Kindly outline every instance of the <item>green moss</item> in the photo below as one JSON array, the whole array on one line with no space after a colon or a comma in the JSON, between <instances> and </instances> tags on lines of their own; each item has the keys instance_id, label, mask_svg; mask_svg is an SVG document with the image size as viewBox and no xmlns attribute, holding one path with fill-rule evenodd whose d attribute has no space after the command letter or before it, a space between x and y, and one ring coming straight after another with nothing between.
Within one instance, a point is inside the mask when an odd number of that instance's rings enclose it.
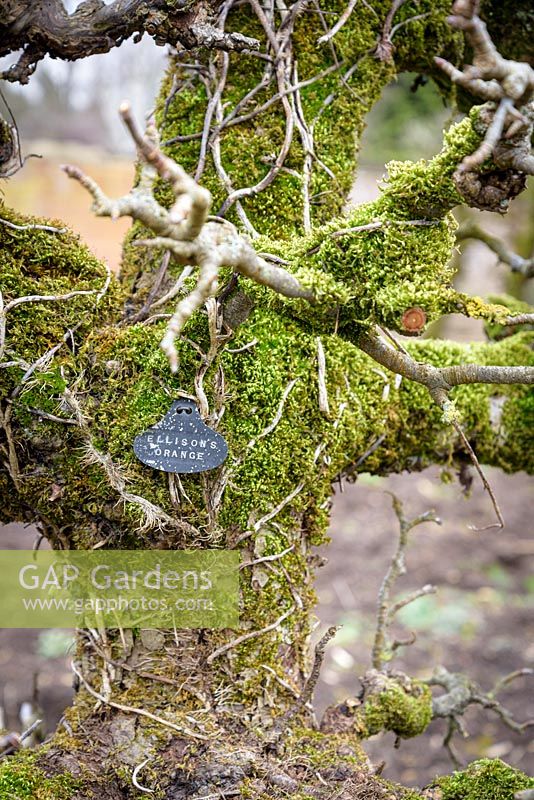
<instances>
[{"instance_id":1,"label":"green moss","mask_svg":"<svg viewBox=\"0 0 534 800\"><path fill-rule=\"evenodd\" d=\"M529 778L523 773L509 766L499 759L482 759L471 763L467 769L439 779L437 783L442 793L442 800L513 800L514 793L523 789L534 788L534 778Z\"/></svg>"},{"instance_id":2,"label":"green moss","mask_svg":"<svg viewBox=\"0 0 534 800\"><path fill-rule=\"evenodd\" d=\"M462 37L452 31L446 20L449 2L423 2L417 7L423 19L410 22L410 9L399 8L395 22L406 23L405 35L398 37L392 63L378 62L373 52L390 4L383 2L374 5L374 12L365 6L349 19L335 38L336 57L352 67L349 79L341 80L342 69L300 89L304 118L313 120L316 156L309 191L314 232L303 237L303 149L296 133L284 168L267 188L240 201L253 227L262 234L256 243L258 250L271 252L285 259L304 285L313 289L318 301L311 311L305 302L289 302L293 312L321 330L332 326L353 340L364 327L376 322L403 331L403 313L415 306L423 309L429 322L463 307L461 299L451 288L449 263L455 223L446 214L461 199L451 178L459 162L479 144L480 134L475 132L476 113L446 133L444 150L429 162L390 164L388 181L380 201L357 208L346 218L337 218L352 183L364 116L398 69L433 70L432 54L439 52L455 61L460 57ZM177 62L170 70L160 94L157 119L168 154L194 173L200 153L200 140L173 141L202 131L207 102L204 82ZM278 100L258 116L224 128L221 134L221 159L235 189L256 184L268 173L273 157L282 145L285 129L283 108ZM320 18L315 12L298 16L292 43L298 59L300 81L310 80L335 64L331 47L318 47L316 42L324 32ZM222 100L226 115L260 82L265 64L253 56L231 54ZM132 232L125 253L124 282L128 282L156 260L129 244L143 232L138 225ZM214 211L220 207L227 194L215 168L209 147L201 181L212 193ZM262 39L262 29L250 14L240 11L231 13L231 28ZM276 88L274 80L237 112L247 114L273 97ZM338 238L330 235L340 228L358 227L379 220L385 227ZM272 297L271 291L245 286L257 301L278 308L283 301ZM332 17L344 9L341 0L328 0L323 11ZM158 197L164 202L171 202L168 187L160 186ZM402 224L414 219L437 223L419 227ZM241 224L233 206L228 215L235 223ZM339 304L339 315L332 311Z\"/></svg>"},{"instance_id":3,"label":"green moss","mask_svg":"<svg viewBox=\"0 0 534 800\"><path fill-rule=\"evenodd\" d=\"M381 87L393 77L392 67L377 65L368 52L376 38L377 18L366 9L361 9L357 25L347 25L338 42L338 57L348 65L362 59L354 75L345 87L336 73L301 89L302 102L308 121L319 115L315 131L317 156L336 177L336 190L332 191L331 179L323 168L315 170L309 193L316 198L311 209L318 223L341 210L344 195L348 193L354 172L356 151L354 137L361 133L364 115L379 96ZM277 154L282 145L285 131L285 116L281 102L276 102L256 119L224 129L221 139L222 162L235 188L255 185L268 173L273 159L266 159L265 154ZM302 183L299 174L303 157L302 145L296 134L285 167L269 189L241 202L255 229L283 238L291 230L302 230ZM202 131L206 102L206 90L200 81L193 79L163 111L163 104L172 83L173 73L171 69L167 84L163 87L159 118L163 140ZM333 64L331 49L317 47L316 42L323 31L317 14L304 14L298 18L293 40L299 54L299 80L309 80ZM231 54L228 80L222 97L226 113L261 80L264 63L253 56ZM167 152L178 159L187 170L194 171L200 151L199 140L169 146ZM210 156L201 181L213 193L214 209L219 208L226 195ZM232 12L229 24L233 28L263 40L263 32L248 13ZM261 105L277 91L275 81L254 97L254 104ZM327 4L326 12L335 13L343 7L335 0ZM331 93L336 96L332 107L321 108ZM356 113L351 92L357 94L361 102ZM238 221L233 211L229 217ZM243 112L250 111L250 104Z\"/></svg>"},{"instance_id":4,"label":"green moss","mask_svg":"<svg viewBox=\"0 0 534 800\"><path fill-rule=\"evenodd\" d=\"M372 736L382 731L391 731L401 738L411 738L420 734L427 728L432 718L432 695L428 686L422 682L414 680L406 681L400 681L393 677L382 676L381 686L366 696L364 710L359 714L365 727L366 735Z\"/></svg>"},{"instance_id":5,"label":"green moss","mask_svg":"<svg viewBox=\"0 0 534 800\"><path fill-rule=\"evenodd\" d=\"M76 291L91 292L64 300L21 303L6 312L6 340L1 362L12 362L13 366L0 369L0 397L5 398L15 389L21 394L12 405L12 421L35 434L35 441L50 451L52 444L49 425L44 426L27 409L37 410L60 415L59 396L66 384L61 371L72 361L72 352L92 329L106 323L116 315L123 301L118 284L113 279L107 292L99 299L98 294L104 287L107 277L107 270L78 238L59 222L20 215L1 204L0 217L17 226L28 226L22 230L0 225L0 277L4 307L17 298L31 296L60 296ZM3 470L0 474L0 490L5 498L0 509L0 519L8 521L20 517L20 507L10 487L10 479ZM29 366L58 345L51 367L35 371L21 384ZM40 224L55 225L65 230L62 234L31 227ZM58 433L62 426L55 426L54 433Z\"/></svg>"},{"instance_id":6,"label":"green moss","mask_svg":"<svg viewBox=\"0 0 534 800\"><path fill-rule=\"evenodd\" d=\"M0 764L0 799L7 800L14 798L18 800L69 800L82 785L81 781L68 773L48 776L39 768L39 751L21 751L14 757L4 759Z\"/></svg>"},{"instance_id":7,"label":"green moss","mask_svg":"<svg viewBox=\"0 0 534 800\"><path fill-rule=\"evenodd\" d=\"M316 768L335 766L341 762L357 765L366 760L367 756L358 738L353 734L348 732L333 736L329 733L325 733L304 727L294 726L285 742L286 752L289 758L307 757ZM340 751L347 753L341 756Z\"/></svg>"},{"instance_id":8,"label":"green moss","mask_svg":"<svg viewBox=\"0 0 534 800\"><path fill-rule=\"evenodd\" d=\"M231 546L233 538L250 531L248 558L275 554L290 547L303 528L309 545L324 541L332 480L372 446L380 429L387 437L360 468L381 474L450 459L451 435L424 387L404 381L398 389L391 388L389 401L382 400L384 381L374 370L374 365L354 344L333 333L323 335L330 416L319 411L316 332L282 305L276 311L259 303L232 339L232 351L256 339L255 347L234 354L224 347L203 382L211 409L216 405L217 376L223 371L226 389L225 410L219 429L230 443L227 467L232 472L216 516L210 518L204 496L220 473L184 478L187 497L183 497L179 515L199 529L198 542L166 532L166 546ZM111 457L128 480L128 490L149 499L174 515L166 475L149 469L136 459L131 446L135 435L160 420L179 391L194 395L194 378L201 360L188 338L207 351L208 337L206 318L200 313L189 322L184 339L179 342L180 372L172 377L158 345L165 325L102 328L90 335L79 353L64 363L63 377L50 368L35 389L43 396L22 395L14 407L29 448L20 458L25 481L17 503L33 508L67 532L72 545L90 548L102 540L105 529L109 547L153 546L160 534L156 531L140 532L141 512L134 503L123 504L100 466L83 464L84 438L78 430L27 414L26 401L57 409L62 378L71 385L78 375L76 389L89 423L94 446ZM533 400L526 387L472 386L457 388L452 394L481 459L508 469L533 468L528 443ZM291 585L299 585L307 568L306 553L295 547L279 564L286 570L243 570L243 603L249 624L261 629L295 604ZM527 333L489 346L425 341L409 344L416 358L441 366L471 361L482 363L527 364L533 360ZM279 629L244 643L229 656L236 670L232 685L237 699L253 698L271 678L267 672L248 669L259 659L279 672L279 648L286 633ZM295 653L303 670L308 631L307 610L315 601L311 588L302 589L303 611L294 609L290 618ZM493 395L505 398L500 431L493 430L488 399ZM260 436L276 415L284 391L291 381L296 381L285 403L281 420L269 436ZM65 488L60 503L50 497L54 482ZM48 466L45 475L34 470L35 455ZM5 471L6 498L13 495Z\"/></svg>"},{"instance_id":9,"label":"green moss","mask_svg":"<svg viewBox=\"0 0 534 800\"><path fill-rule=\"evenodd\" d=\"M458 204L463 202L463 198L458 192L452 178L459 164L465 156L475 151L480 143L481 135L477 130L478 109L474 108L466 118L449 129L444 135L444 146L441 152L429 161L405 162L392 161L388 165L388 180L384 195L385 201L397 218L410 218L414 215L425 218L438 218Z\"/></svg>"},{"instance_id":10,"label":"green moss","mask_svg":"<svg viewBox=\"0 0 534 800\"><path fill-rule=\"evenodd\" d=\"M403 315L409 309L415 307L423 308L428 322L456 309L458 297L450 284L452 273L449 262L455 224L450 218L435 225L405 225L394 216L382 201L357 208L344 220L335 220L311 236L311 242L298 243L297 257L306 267L297 268L296 272L302 283L315 289L321 277L327 281L323 295L324 316L318 315L316 305L312 311L302 308L302 313L315 314L317 327L329 324L325 317L336 303L341 303L338 316L329 325L336 323L340 334L354 340L362 329L376 322L404 332ZM375 222L382 223L382 227L360 231L338 238L332 235L339 229L364 227ZM332 292L328 284L333 278L344 288L346 297L340 291ZM307 258L306 253L318 246L318 252Z\"/></svg>"},{"instance_id":11,"label":"green moss","mask_svg":"<svg viewBox=\"0 0 534 800\"><path fill-rule=\"evenodd\" d=\"M283 752L280 756L279 769L299 782L298 790L289 792L292 800L312 800L317 797L328 797L329 786L332 794L349 797L390 798L400 800L422 800L421 795L414 790L406 789L368 772L366 768L368 757L355 734L348 732L325 733L296 725L283 739ZM270 800L287 796L288 792L271 786L263 792L258 786L263 774L260 770L258 778L246 779L242 783L240 797L250 800Z\"/></svg>"},{"instance_id":12,"label":"green moss","mask_svg":"<svg viewBox=\"0 0 534 800\"><path fill-rule=\"evenodd\" d=\"M386 0L380 0L371 7L361 6L336 35L333 45L316 45L324 30L320 15L309 9L297 17L292 41L298 60L298 81L311 81L299 91L304 117L313 127L316 157L309 187L313 224L318 225L340 213L353 181L357 152L366 114L379 97L383 87L393 79L398 70L435 72L432 56L437 52L457 62L463 50L462 38L445 22L450 3L421 0L417 10L424 18L410 21L411 10L400 8L395 21L405 23L403 35L396 38L392 63L378 62L373 53L390 6ZM283 144L286 122L283 104L278 100L258 116L224 128L221 135L221 161L235 189L255 185L265 177ZM174 157L190 172L195 172L200 152L200 139L172 142L177 138L198 134L202 131L207 102L206 89L197 72L191 73L178 62L170 70L160 95L157 118L168 154ZM303 230L303 194L302 173L304 150L297 132L283 168L272 183L258 194L242 199L242 207L256 230L273 238L284 239ZM261 81L265 63L251 54L230 54L227 80L221 94L225 116ZM231 29L256 37L265 45L263 29L251 13L240 10L231 12L228 23ZM201 183L212 192L215 210L219 208L226 196L226 191L216 171L209 148ZM249 103L239 109L238 116L246 114L268 101L279 91L274 77ZM344 9L343 0L327 0L321 5L327 20L335 19ZM341 67L317 81L313 79L337 63ZM171 200L168 191L160 186L160 199ZM229 215L233 221L240 222L233 208ZM183 79L179 91L175 91L177 80Z\"/></svg>"},{"instance_id":13,"label":"green moss","mask_svg":"<svg viewBox=\"0 0 534 800\"><path fill-rule=\"evenodd\" d=\"M213 681L228 689L230 700L247 705L263 695L282 698L272 713L281 713L293 697L259 662L283 678L281 653L294 663L296 688L304 675L313 591L301 578L309 569L307 549L325 540L332 480L359 461L383 432L384 438L357 469L384 474L451 460L452 435L424 387L404 381L398 389L356 346L361 331L377 323L402 331L404 311L417 305L429 321L466 304L453 290L448 262L454 239L454 222L447 212L460 200L451 177L458 162L478 144L472 116L447 132L443 152L428 162L393 164L381 198L332 220L341 211L357 157L353 139L359 137L365 113L400 64L429 65L436 45L453 48L458 39L443 22L450 3L421 1L417 12L432 14L420 25L409 23L411 50L399 39L398 64L378 64L371 52L390 4L385 0L374 5L378 17L362 5L336 38L337 55L355 68L347 87L335 74L301 89L306 118L316 117L316 152L333 175L317 168L311 183L314 230L305 237L302 233L302 149L296 138L284 170L262 194L242 200L244 209L262 235L257 248L278 254L317 296L316 305L282 299L269 290L240 278L240 287L254 303L254 309L204 375L204 387L210 408L220 413L219 429L229 442L226 489L216 510L207 503L224 471L184 477L179 508L172 501L167 476L138 462L131 446L136 435L160 420L178 393L195 394L195 378L210 344L206 316L199 312L189 322L179 343L180 370L173 376L159 347L165 324L118 326L122 298L115 284L100 305L87 295L66 303L21 305L8 318L8 345L30 363L79 322L75 348L65 346L12 403L13 431L21 476L18 496L6 468L0 472L3 519L24 519L28 509L45 523L56 546L165 547L231 547L240 539L248 560L289 550L273 569L249 568L242 570L243 616L251 631L269 627L282 612L291 612L285 624L241 644L213 666ZM3 289L7 300L23 294L100 288L105 276L103 268L72 235L14 231L1 227ZM534 467L528 442L533 400L524 387L465 386L452 394L481 460L512 470ZM276 102L263 116L226 129L222 136L222 161L237 187L260 180L269 170L261 156L279 150L285 125ZM473 359L481 363L528 364L534 360L527 335L489 346L459 346L443 342L415 342L408 347L416 357L443 366ZM158 118L164 139L200 131L206 106L205 86L194 77L163 107L174 75L170 71L159 102ZM130 492L143 497L196 528L195 536L144 528L140 505L120 497L101 465L85 462L89 434L92 447L113 460ZM318 14L299 15L294 41L301 80L313 77L333 63L332 50L315 45L322 31ZM257 83L264 63L253 56L230 54L230 70L222 101L229 110ZM76 392L88 425L83 430L36 416L36 410L69 416L61 397L66 384ZM133 246L125 251L124 286L142 284L138 274L154 261ZM318 400L317 335L325 349L329 414L320 411ZM199 141L168 144L166 150L192 172L199 154ZM209 155L202 181L213 193L215 210L225 195ZM403 698L409 717L405 734L422 726L421 698ZM24 365L0 371L0 394L5 398L20 379ZM238 11L228 25L259 36L257 25ZM400 730L392 705L382 705L369 711ZM493 428L489 400L504 397L499 430ZM329 0L325 8L332 16L344 10L344 0ZM209 634L208 650L227 640L228 633ZM279 423L266 434L290 385ZM255 97L259 104L273 95L274 85ZM360 229L345 236L332 235L346 227ZM158 185L159 198L169 201L168 190ZM177 268L171 264L167 281L176 280ZM399 22L412 12L402 7ZM158 709L158 693L148 697ZM63 489L59 502L53 486Z\"/></svg>"},{"instance_id":14,"label":"green moss","mask_svg":"<svg viewBox=\"0 0 534 800\"><path fill-rule=\"evenodd\" d=\"M221 473L187 477L179 515L200 531L196 541L166 531L165 546L225 546L246 533L247 560L289 549L303 529L308 545L324 542L332 481L373 444L379 430L387 433L383 443L360 468L381 474L450 459L451 435L424 387L404 381L398 390L390 387L390 400L383 401L384 378L377 374L372 363L349 339L357 339L358 324L377 318L398 319L403 305L418 300L416 259L421 261L421 281L431 294L450 291L439 284L439 268L434 266L450 247L451 224L447 221L428 227L411 227L403 234L394 226L368 231L348 243L338 263L333 264L334 252L322 262L339 285L350 286L350 270L366 272L346 310L330 320L320 335L325 352L330 415L323 414L318 406L317 327L298 305L278 299L266 289L242 280L241 285L256 303L247 321L236 331L230 347L222 348L203 381L210 408L217 407L220 376L224 374L225 410L219 428L229 442L229 480L216 515L210 514L204 498ZM204 314L191 319L179 343L180 371L173 377L159 345L165 324L102 327L89 334L75 355L67 349L12 405L16 439L27 443L19 452L23 481L19 497L12 493L7 472L0 473L8 507L3 513L20 518L21 508L30 507L61 530L72 546L91 548L106 538L110 547L154 546L161 535L157 530L141 531L142 515L135 502L122 503L101 466L84 464L85 432L28 413L31 408L69 415L59 406L64 385L74 386L88 422L93 445L119 467L131 492L149 499L170 514L175 514L165 474L148 469L136 459L132 447L134 436L160 420L179 391L195 395L195 376L202 361L191 340L206 353L210 339ZM304 672L309 610L315 599L309 586L301 590L302 610L295 607L292 585L299 585L307 567L306 553L296 547L278 564L283 570L244 569L242 583L243 604L249 624L259 630L293 607L286 630L273 631L239 645L229 656L234 669L232 688L236 701L252 700L272 679L267 672L249 669L259 660L278 672L280 648L289 631L296 662ZM481 459L510 469L530 468L528 440L533 401L526 387L464 386L452 393ZM471 361L482 363L525 364L533 362L527 333L493 345L462 346L441 342L415 342L409 347L417 358L440 366ZM501 430L493 430L489 404L492 394L504 398ZM262 435L275 416L289 382L295 382L285 402L282 417L269 435ZM350 220L358 224L369 220L377 205L355 211ZM54 483L64 488L60 503L50 490ZM388 315L371 305L377 293ZM304 257L293 242L295 262ZM34 335L44 323L40 316L32 331ZM44 472L35 470L35 460L47 466ZM255 340L253 348L230 353ZM213 634L214 646L225 636ZM98 261L91 268L99 275Z\"/></svg>"},{"instance_id":15,"label":"green moss","mask_svg":"<svg viewBox=\"0 0 534 800\"><path fill-rule=\"evenodd\" d=\"M470 316L494 317L505 310L479 303L456 292L451 285L454 270L451 259L456 223L448 211L462 200L455 187L452 176L461 159L476 148L480 138L472 126L477 115L473 115L446 132L443 150L429 162L394 162L389 165L389 177L379 200L356 207L343 218L335 218L306 236L293 237L288 241L260 238L256 243L257 250L281 257L304 286L313 290L316 300L312 308L306 301L288 301L278 298L269 290L245 283L246 289L257 303L274 307L284 306L319 332L335 328L342 335L355 342L362 329L377 323L405 333L403 317L406 311L415 307L423 310L428 323L448 313L462 312Z\"/></svg>"},{"instance_id":16,"label":"green moss","mask_svg":"<svg viewBox=\"0 0 534 800\"><path fill-rule=\"evenodd\" d=\"M32 363L42 353L45 346L51 347L59 343L68 328L75 328L79 336L110 318L111 313L119 308L120 298L116 282L112 281L109 289L100 300L97 293L103 289L107 276L107 269L74 234L58 221L22 216L0 203L0 214L3 219L20 226L28 226L27 230L15 230L0 224L0 263L1 287L5 305L15 298L34 295L62 295L75 291L94 291L92 295L83 295L66 300L25 303L15 307L7 314L7 338L16 344L17 356ZM31 228L36 224L55 225L64 229L65 233L57 233ZM4 382L14 375L20 377L20 369L13 367L14 371L2 369L0 379ZM39 330L39 337L35 336L35 330Z\"/></svg>"}]
</instances>

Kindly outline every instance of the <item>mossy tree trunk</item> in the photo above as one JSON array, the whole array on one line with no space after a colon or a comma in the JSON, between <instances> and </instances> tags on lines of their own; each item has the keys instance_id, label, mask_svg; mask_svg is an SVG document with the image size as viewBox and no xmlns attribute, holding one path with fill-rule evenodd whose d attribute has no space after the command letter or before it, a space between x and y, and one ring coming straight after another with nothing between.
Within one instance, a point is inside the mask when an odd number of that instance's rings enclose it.
<instances>
[{"instance_id":1,"label":"mossy tree trunk","mask_svg":"<svg viewBox=\"0 0 534 800\"><path fill-rule=\"evenodd\" d=\"M380 475L453 462L464 447L423 386L378 373L356 342L370 322L401 329L405 311L422 307L429 321L454 310L475 315L480 302L463 298L451 289L448 263L454 239L450 209L462 200L451 178L457 164L480 140L475 113L448 134L443 152L428 164L394 165L382 197L338 220L353 178L364 116L397 71L407 69L431 72L434 53L461 60L461 39L445 23L449 2L419 2L416 20L399 29L392 61L381 62L372 54L390 3L362 4L331 45L316 46L325 22L339 18L344 3L331 0L321 16L312 5L298 16L290 41L302 88L299 99L304 120L314 120L315 155L295 136L284 164L267 186L233 204L227 216L258 235L254 247L279 257L326 301L311 308L303 301L285 300L247 280L227 278L219 299L191 320L178 344L181 369L173 376L158 345L166 322L154 317L133 322L147 300L160 262L132 244L147 233L135 225L126 245L122 273L99 298L106 271L71 234L0 227L2 250L1 288L6 302L25 295L63 295L75 289L94 292L54 302L22 303L9 311L0 382L2 438L0 518L36 522L55 548L238 548L243 557L241 631L162 631L78 633L75 660L83 681L62 726L43 750L0 767L0 797L34 798L141 797L131 780L137 766L136 781L160 798L243 797L409 797L410 793L375 777L359 742L374 729L369 710L352 705L331 711L319 727L298 701L310 670L309 643L313 610L314 547L325 540L333 480L364 471ZM231 109L261 81L265 65L256 55L197 55L194 70L176 58L165 80L158 106L158 127L168 152L193 173L201 156L200 182L212 192L217 209L233 190L263 181L284 144L286 124L279 97L261 113L227 127L210 151L199 137L208 106L219 125L217 97L223 74L222 108ZM227 437L230 453L227 463L216 471L178 479L139 464L132 451L133 438L160 419L180 392L197 398L204 418ZM482 461L510 471L533 469L527 441L533 401L525 386L458 386L453 396L468 436ZM408 348L416 358L440 366L473 363L502 365L533 364L527 333L497 343L463 346L441 341L416 341ZM383 713L382 725L404 737L420 733L429 722L430 696L415 680L401 692L396 713ZM243 7L231 14L232 29L262 39L259 19ZM319 402L318 339L325 353L328 410ZM159 286L160 297L174 285L180 272L171 264ZM254 95L259 106L279 91L274 78ZM341 239L331 235L343 228L359 228ZM21 223L7 208L1 218ZM172 311L170 300L157 313Z\"/></svg>"}]
</instances>

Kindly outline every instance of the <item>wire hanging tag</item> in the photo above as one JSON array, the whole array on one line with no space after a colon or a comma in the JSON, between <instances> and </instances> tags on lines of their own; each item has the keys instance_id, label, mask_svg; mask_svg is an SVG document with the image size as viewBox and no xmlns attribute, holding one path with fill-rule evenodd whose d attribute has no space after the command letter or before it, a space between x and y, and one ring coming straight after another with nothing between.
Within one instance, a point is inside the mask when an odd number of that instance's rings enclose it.
<instances>
[{"instance_id":1,"label":"wire hanging tag","mask_svg":"<svg viewBox=\"0 0 534 800\"><path fill-rule=\"evenodd\" d=\"M134 451L138 459L148 466L168 473L196 473L210 470L222 465L228 454L228 446L223 436L206 425L200 417L196 403L192 399L182 398L173 403L170 409L162 420L135 438L134 443Z\"/></svg>"}]
</instances>

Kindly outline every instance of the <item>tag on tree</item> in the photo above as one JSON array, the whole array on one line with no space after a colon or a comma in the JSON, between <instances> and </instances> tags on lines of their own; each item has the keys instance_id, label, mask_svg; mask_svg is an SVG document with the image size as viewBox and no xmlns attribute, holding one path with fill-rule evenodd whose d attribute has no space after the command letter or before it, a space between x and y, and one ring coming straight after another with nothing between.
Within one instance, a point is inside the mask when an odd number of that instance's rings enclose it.
<instances>
[{"instance_id":1,"label":"tag on tree","mask_svg":"<svg viewBox=\"0 0 534 800\"><path fill-rule=\"evenodd\" d=\"M224 462L228 454L228 446L223 436L207 426L201 419L195 401L182 398L173 403L169 411L160 422L135 438L134 443L134 453L147 466L170 473L195 473L214 469Z\"/></svg>"}]
</instances>

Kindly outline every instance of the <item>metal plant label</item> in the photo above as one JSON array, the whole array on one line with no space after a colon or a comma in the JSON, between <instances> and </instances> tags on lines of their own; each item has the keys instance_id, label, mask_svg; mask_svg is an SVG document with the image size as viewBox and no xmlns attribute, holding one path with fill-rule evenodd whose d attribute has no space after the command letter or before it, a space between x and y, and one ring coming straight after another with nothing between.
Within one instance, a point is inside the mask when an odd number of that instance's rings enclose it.
<instances>
[{"instance_id":1,"label":"metal plant label","mask_svg":"<svg viewBox=\"0 0 534 800\"><path fill-rule=\"evenodd\" d=\"M223 463L228 454L228 446L223 436L207 426L200 417L196 404L193 400L183 398L175 401L163 419L151 428L136 437L134 441L134 451L137 457L149 467L171 473L196 473L213 469Z\"/></svg>"}]
</instances>

